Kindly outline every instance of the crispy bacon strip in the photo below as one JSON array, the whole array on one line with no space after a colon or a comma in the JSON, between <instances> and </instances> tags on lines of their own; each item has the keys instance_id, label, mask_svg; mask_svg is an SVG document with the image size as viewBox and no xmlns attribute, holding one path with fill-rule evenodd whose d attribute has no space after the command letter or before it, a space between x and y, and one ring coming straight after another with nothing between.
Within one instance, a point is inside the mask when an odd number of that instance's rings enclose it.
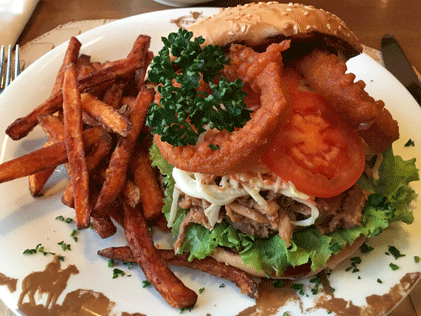
<instances>
[{"instance_id":1,"label":"crispy bacon strip","mask_svg":"<svg viewBox=\"0 0 421 316\"><path fill-rule=\"evenodd\" d=\"M174 273L169 268L166 262L158 256L157 252L152 240L152 236L149 230L146 222L141 212L137 212L131 207L124 205L124 227L125 235L134 258L137 263L142 269L147 279L162 296L169 305L175 308L186 308L194 306L197 300L197 294L193 291L185 286L180 279L176 277Z\"/></svg>"},{"instance_id":2,"label":"crispy bacon strip","mask_svg":"<svg viewBox=\"0 0 421 316\"><path fill-rule=\"evenodd\" d=\"M194 269L208 273L217 277L223 278L235 283L237 287L241 290L241 293L245 294L252 298L258 298L258 289L256 284L251 276L245 272L232 266L219 262L212 257L208 257L204 259L194 259L189 262L187 253L181 254L175 254L173 250L167 250L159 249L157 251L159 256L169 264L169 265L182 266ZM98 255L109 258L126 262L136 262L130 249L127 245L122 247L110 247L98 251Z\"/></svg>"},{"instance_id":3,"label":"crispy bacon strip","mask_svg":"<svg viewBox=\"0 0 421 316\"><path fill-rule=\"evenodd\" d=\"M337 56L324 51L316 50L310 54L305 56L298 64L299 69L303 76L314 90L319 93L332 103L333 108L338 115L360 134L374 152L381 152L389 148L393 142L399 138L399 130L398 125L384 106L383 100L375 101L364 89L366 84L362 81L354 82L356 76L351 73L346 73L347 69L345 62L339 60Z\"/></svg>"}]
</instances>

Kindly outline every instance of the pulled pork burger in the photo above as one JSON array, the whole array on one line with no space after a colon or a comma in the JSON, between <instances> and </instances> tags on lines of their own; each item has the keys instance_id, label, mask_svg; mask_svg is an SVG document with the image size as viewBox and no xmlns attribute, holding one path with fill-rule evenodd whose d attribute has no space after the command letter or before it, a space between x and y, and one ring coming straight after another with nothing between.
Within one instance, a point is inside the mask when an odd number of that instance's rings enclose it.
<instances>
[{"instance_id":1,"label":"pulled pork burger","mask_svg":"<svg viewBox=\"0 0 421 316\"><path fill-rule=\"evenodd\" d=\"M364 91L365 84L347 71L345 60L362 52L362 46L342 20L330 13L310 6L269 2L223 9L220 13L163 38L164 47L153 60L148 80L157 84L157 98L150 108L147 123L152 129L154 143L151 149L153 164L160 170L166 195L163 211L176 239L174 246L177 253L189 252L189 260L210 256L255 275L276 278L297 278L310 275L327 268L331 269L355 252L369 237L378 235L394 221L413 222L413 214L407 207L416 196L408 184L419 177L414 161L404 161L392 152L391 145L399 136L398 125L381 101L376 101Z\"/></svg>"}]
</instances>

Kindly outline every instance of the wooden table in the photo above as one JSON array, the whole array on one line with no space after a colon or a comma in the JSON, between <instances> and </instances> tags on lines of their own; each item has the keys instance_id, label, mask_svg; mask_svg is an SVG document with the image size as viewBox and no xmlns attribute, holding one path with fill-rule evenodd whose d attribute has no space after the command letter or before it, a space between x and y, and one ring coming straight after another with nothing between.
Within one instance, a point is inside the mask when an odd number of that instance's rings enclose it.
<instances>
[{"instance_id":1,"label":"wooden table","mask_svg":"<svg viewBox=\"0 0 421 316\"><path fill-rule=\"evenodd\" d=\"M372 48L379 49L381 36L386 33L391 33L396 36L414 67L421 71L421 5L419 0L408 0L404 1L398 0L348 0L342 1L320 0L307 0L304 4L310 4L322 8L335 14L342 18L355 33L363 44ZM147 12L168 9L172 8L149 0L127 0L123 1L111 0L73 0L69 1L41 0L23 33L18 40L20 45L25 44L60 25L74 21L98 19L116 19ZM391 315L396 316L421 316L421 283L415 290ZM228 1L216 0L205 4L202 6L230 6L252 2L245 0L234 0ZM0 304L0 315L14 315L5 307Z\"/></svg>"}]
</instances>

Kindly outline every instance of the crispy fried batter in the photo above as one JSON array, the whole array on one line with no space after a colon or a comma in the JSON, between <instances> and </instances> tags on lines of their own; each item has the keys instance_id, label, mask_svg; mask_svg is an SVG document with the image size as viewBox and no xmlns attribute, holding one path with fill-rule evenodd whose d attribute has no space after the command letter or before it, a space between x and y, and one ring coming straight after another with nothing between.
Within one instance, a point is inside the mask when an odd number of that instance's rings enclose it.
<instances>
[{"instance_id":1,"label":"crispy fried batter","mask_svg":"<svg viewBox=\"0 0 421 316\"><path fill-rule=\"evenodd\" d=\"M252 117L244 127L233 132L211 130L204 136L204 141L195 145L189 145L182 147L174 147L167 143L162 142L159 136L155 134L155 140L162 154L169 163L183 170L194 172L224 174L239 171L256 162L269 143L269 139L274 132L289 116L290 111L289 90L282 78L282 65L281 52L289 47L289 41L278 44L271 44L264 53L257 53L251 48L241 45L234 45L228 55L231 59L231 65L224 71L229 80L239 78L251 86L254 91L260 93L261 107L252 113ZM220 146L218 150L212 150L208 145Z\"/></svg>"},{"instance_id":2,"label":"crispy fried batter","mask_svg":"<svg viewBox=\"0 0 421 316\"><path fill-rule=\"evenodd\" d=\"M298 66L303 76L314 90L322 95L331 102L336 113L360 134L374 152L382 152L391 146L392 142L399 138L399 133L398 124L384 107L384 103L380 100L376 101L364 90L366 84L362 81L354 82L356 75L349 73L345 73L347 69L345 62L339 60L337 56L320 50L315 50L311 54L307 55L300 60Z\"/></svg>"}]
</instances>

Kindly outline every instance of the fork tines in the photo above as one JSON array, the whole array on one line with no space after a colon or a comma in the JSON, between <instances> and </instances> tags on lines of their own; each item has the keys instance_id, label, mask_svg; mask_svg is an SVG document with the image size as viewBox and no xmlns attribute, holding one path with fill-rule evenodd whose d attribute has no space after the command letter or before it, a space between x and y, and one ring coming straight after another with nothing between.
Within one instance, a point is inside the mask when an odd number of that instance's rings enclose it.
<instances>
[{"instance_id":1,"label":"fork tines","mask_svg":"<svg viewBox=\"0 0 421 316\"><path fill-rule=\"evenodd\" d=\"M13 73L15 79L19 75L20 71L19 45L16 45L15 50L15 59L14 72L12 72L12 46L10 45L8 46L7 59L5 59L5 48L3 44L0 51L0 92L4 90L10 83L13 79ZM6 62L6 67L5 65Z\"/></svg>"}]
</instances>

